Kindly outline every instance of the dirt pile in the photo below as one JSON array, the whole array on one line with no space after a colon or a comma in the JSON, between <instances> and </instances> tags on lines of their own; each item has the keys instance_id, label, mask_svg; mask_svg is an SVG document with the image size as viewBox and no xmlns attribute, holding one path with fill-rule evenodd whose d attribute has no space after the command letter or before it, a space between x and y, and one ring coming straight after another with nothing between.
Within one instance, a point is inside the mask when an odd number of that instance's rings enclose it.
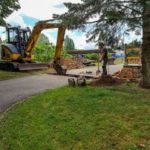
<instances>
[{"instance_id":1,"label":"dirt pile","mask_svg":"<svg viewBox=\"0 0 150 150\"><path fill-rule=\"evenodd\" d=\"M70 69L77 69L85 67L83 64L83 60L80 58L66 58L64 59L63 59L61 63L65 66L67 66L65 67L69 70Z\"/></svg>"},{"instance_id":2,"label":"dirt pile","mask_svg":"<svg viewBox=\"0 0 150 150\"><path fill-rule=\"evenodd\" d=\"M102 76L98 79L94 80L89 84L92 86L110 86L119 85L123 83L123 80L119 79L120 78L113 77L110 75L104 75L106 76Z\"/></svg>"},{"instance_id":3,"label":"dirt pile","mask_svg":"<svg viewBox=\"0 0 150 150\"><path fill-rule=\"evenodd\" d=\"M113 74L113 78L114 77L124 80L129 81L135 81L136 82L137 80L138 82L141 77L141 67L131 66L133 67L129 66L128 67L124 67L122 70L117 72Z\"/></svg>"}]
</instances>

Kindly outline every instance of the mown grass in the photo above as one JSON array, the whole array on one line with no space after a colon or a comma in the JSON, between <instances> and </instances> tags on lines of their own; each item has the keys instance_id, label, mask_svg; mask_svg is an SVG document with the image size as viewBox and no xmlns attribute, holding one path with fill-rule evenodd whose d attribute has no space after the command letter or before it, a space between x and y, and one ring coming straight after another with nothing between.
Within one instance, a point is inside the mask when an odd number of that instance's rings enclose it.
<instances>
[{"instance_id":1,"label":"mown grass","mask_svg":"<svg viewBox=\"0 0 150 150\"><path fill-rule=\"evenodd\" d=\"M124 64L124 58L120 57L122 58L115 58L114 64L116 65L123 64ZM91 64L96 64L94 65L98 66L98 63L96 62ZM102 66L102 63L100 63L100 66Z\"/></svg>"},{"instance_id":2,"label":"mown grass","mask_svg":"<svg viewBox=\"0 0 150 150\"><path fill-rule=\"evenodd\" d=\"M75 150L146 150L150 150L150 92L147 90L143 90L133 85L121 85L123 86L111 87L88 87L78 88L64 87L59 89L48 91L40 95L29 98L28 100L18 104L2 116L0 127L0 149L3 150Z\"/></svg>"},{"instance_id":3,"label":"mown grass","mask_svg":"<svg viewBox=\"0 0 150 150\"><path fill-rule=\"evenodd\" d=\"M116 58L114 62L114 64L118 65L119 64L124 64L124 58L122 57L120 58Z\"/></svg>"},{"instance_id":4,"label":"mown grass","mask_svg":"<svg viewBox=\"0 0 150 150\"><path fill-rule=\"evenodd\" d=\"M15 78L22 76L23 76L27 75L24 73L14 72L0 71L0 80L5 80Z\"/></svg>"},{"instance_id":5,"label":"mown grass","mask_svg":"<svg viewBox=\"0 0 150 150\"><path fill-rule=\"evenodd\" d=\"M0 71L0 82L2 80L6 80L15 78L27 76L32 75L41 74L47 72L45 71L35 71L21 72L14 72L4 71Z\"/></svg>"}]
</instances>

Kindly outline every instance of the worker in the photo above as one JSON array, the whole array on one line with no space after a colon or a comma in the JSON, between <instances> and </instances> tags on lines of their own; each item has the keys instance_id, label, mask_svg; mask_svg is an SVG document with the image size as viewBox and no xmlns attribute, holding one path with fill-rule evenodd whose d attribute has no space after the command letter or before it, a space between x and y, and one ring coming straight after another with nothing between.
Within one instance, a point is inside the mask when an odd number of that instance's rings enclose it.
<instances>
[{"instance_id":1,"label":"worker","mask_svg":"<svg viewBox=\"0 0 150 150\"><path fill-rule=\"evenodd\" d=\"M101 58L100 57L100 62L104 63L102 65L102 75L107 75L107 66L108 58L108 54L107 50L104 46L104 44L100 43L99 46Z\"/></svg>"}]
</instances>

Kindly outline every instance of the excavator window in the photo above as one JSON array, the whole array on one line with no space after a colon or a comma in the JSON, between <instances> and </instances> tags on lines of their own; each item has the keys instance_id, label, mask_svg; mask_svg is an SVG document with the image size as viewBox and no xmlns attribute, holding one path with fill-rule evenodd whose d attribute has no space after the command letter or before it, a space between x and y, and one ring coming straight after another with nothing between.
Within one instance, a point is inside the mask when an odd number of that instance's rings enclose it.
<instances>
[{"instance_id":1,"label":"excavator window","mask_svg":"<svg viewBox=\"0 0 150 150\"><path fill-rule=\"evenodd\" d=\"M30 34L31 33L27 31L23 31L23 39L26 43L28 41Z\"/></svg>"},{"instance_id":2,"label":"excavator window","mask_svg":"<svg viewBox=\"0 0 150 150\"><path fill-rule=\"evenodd\" d=\"M11 44L15 45L16 48L19 49L19 36L17 28L7 28L7 35L8 43Z\"/></svg>"},{"instance_id":3,"label":"excavator window","mask_svg":"<svg viewBox=\"0 0 150 150\"><path fill-rule=\"evenodd\" d=\"M8 37L9 41L8 40L9 44L11 42L13 42L17 40L17 33L12 30L9 30L9 31L8 35L9 33Z\"/></svg>"},{"instance_id":4,"label":"excavator window","mask_svg":"<svg viewBox=\"0 0 150 150\"><path fill-rule=\"evenodd\" d=\"M0 30L2 30L0 36L2 44L3 43L9 42L8 41L6 32L6 28L5 27L1 27L3 28Z\"/></svg>"},{"instance_id":5,"label":"excavator window","mask_svg":"<svg viewBox=\"0 0 150 150\"><path fill-rule=\"evenodd\" d=\"M25 49L29 36L30 33L29 32L27 29L23 29L19 27L9 27L11 28L7 28L7 33L8 43L15 45L15 46L19 51L24 50L25 50Z\"/></svg>"}]
</instances>

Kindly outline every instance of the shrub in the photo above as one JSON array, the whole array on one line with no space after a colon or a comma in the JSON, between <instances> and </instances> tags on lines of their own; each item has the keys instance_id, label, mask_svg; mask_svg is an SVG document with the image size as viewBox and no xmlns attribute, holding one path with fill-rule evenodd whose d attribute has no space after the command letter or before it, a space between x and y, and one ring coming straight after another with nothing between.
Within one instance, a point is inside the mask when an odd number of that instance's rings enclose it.
<instances>
[{"instance_id":1,"label":"shrub","mask_svg":"<svg viewBox=\"0 0 150 150\"><path fill-rule=\"evenodd\" d=\"M55 53L55 46L51 45L43 44L37 44L35 47L33 52L36 60L38 61L45 62L49 62L49 61L54 59ZM70 55L64 50L62 50L62 55L60 55L64 58L67 58L72 56Z\"/></svg>"}]
</instances>

